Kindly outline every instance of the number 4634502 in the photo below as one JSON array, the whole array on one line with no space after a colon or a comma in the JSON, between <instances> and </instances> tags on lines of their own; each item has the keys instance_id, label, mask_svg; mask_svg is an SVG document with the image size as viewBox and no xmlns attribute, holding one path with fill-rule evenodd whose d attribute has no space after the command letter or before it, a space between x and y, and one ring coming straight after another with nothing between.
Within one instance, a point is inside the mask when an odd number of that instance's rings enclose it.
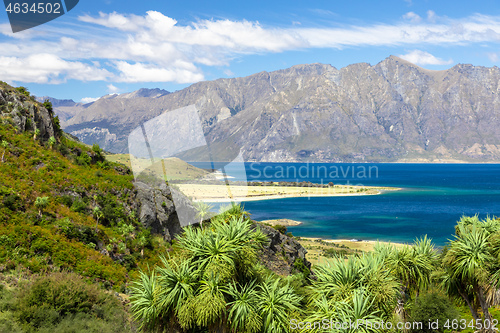
<instances>
[{"instance_id":1,"label":"number 4634502","mask_svg":"<svg viewBox=\"0 0 500 333\"><path fill-rule=\"evenodd\" d=\"M20 14L18 13L27 14L41 14L45 13L50 14L61 14L61 4L57 2L53 4L51 3L33 3L30 7L30 4L26 3L11 3L6 7L6 11L10 14L11 13Z\"/></svg>"},{"instance_id":2,"label":"number 4634502","mask_svg":"<svg viewBox=\"0 0 500 333\"><path fill-rule=\"evenodd\" d=\"M489 320L487 319L483 321L479 319L475 321L471 319L468 323L465 319L459 320L456 319L452 320L448 319L443 326L444 328L449 329L453 329L453 330L470 328L475 330L488 329L497 329L498 321L497 319Z\"/></svg>"}]
</instances>

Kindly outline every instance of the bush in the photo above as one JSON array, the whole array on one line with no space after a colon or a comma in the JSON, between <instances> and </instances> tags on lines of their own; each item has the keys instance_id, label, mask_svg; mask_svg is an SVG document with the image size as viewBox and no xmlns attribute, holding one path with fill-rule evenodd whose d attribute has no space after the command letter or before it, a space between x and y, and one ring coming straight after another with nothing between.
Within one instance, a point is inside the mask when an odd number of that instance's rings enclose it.
<instances>
[{"instance_id":1,"label":"bush","mask_svg":"<svg viewBox=\"0 0 500 333\"><path fill-rule=\"evenodd\" d=\"M40 277L21 290L17 302L17 318L27 331L46 332L119 332L130 331L125 312L117 300L96 285L88 285L79 275L72 273L62 272Z\"/></svg>"},{"instance_id":2,"label":"bush","mask_svg":"<svg viewBox=\"0 0 500 333\"><path fill-rule=\"evenodd\" d=\"M47 99L43 102L42 106L43 105L49 112L50 113L54 112L53 111L53 106L51 102Z\"/></svg>"},{"instance_id":3,"label":"bush","mask_svg":"<svg viewBox=\"0 0 500 333\"><path fill-rule=\"evenodd\" d=\"M301 258L296 258L296 259L293 264L294 268L302 273L304 278L306 279L310 276L310 272L309 268L305 265L303 259Z\"/></svg>"},{"instance_id":4,"label":"bush","mask_svg":"<svg viewBox=\"0 0 500 333\"><path fill-rule=\"evenodd\" d=\"M69 239L75 239L85 244L94 244L91 248L95 248L95 244L97 243L99 242L99 239L93 228L83 225L78 226L74 224L67 218L60 220L59 223L61 233L65 235Z\"/></svg>"},{"instance_id":5,"label":"bush","mask_svg":"<svg viewBox=\"0 0 500 333\"><path fill-rule=\"evenodd\" d=\"M447 320L459 319L459 314L455 306L449 298L439 293L434 291L418 297L415 305L411 312L411 321L416 322L422 322L423 329L412 330L414 332L444 332L445 330L443 326ZM438 329L432 329L428 327L428 322L435 322L438 321L439 325Z\"/></svg>"},{"instance_id":6,"label":"bush","mask_svg":"<svg viewBox=\"0 0 500 333\"><path fill-rule=\"evenodd\" d=\"M85 152L82 152L76 159L76 164L83 166L88 166L91 164L92 160L90 156Z\"/></svg>"},{"instance_id":7,"label":"bush","mask_svg":"<svg viewBox=\"0 0 500 333\"><path fill-rule=\"evenodd\" d=\"M21 199L18 195L14 194L10 194L10 195L5 196L3 200L3 205L8 208L12 211L15 211L21 208L22 207L22 203Z\"/></svg>"},{"instance_id":8,"label":"bush","mask_svg":"<svg viewBox=\"0 0 500 333\"><path fill-rule=\"evenodd\" d=\"M66 206L71 208L73 204L74 200L74 197L69 195L63 195L60 200L62 204L64 204Z\"/></svg>"},{"instance_id":9,"label":"bush","mask_svg":"<svg viewBox=\"0 0 500 333\"><path fill-rule=\"evenodd\" d=\"M273 226L274 229L285 235L287 232L287 227L283 225L278 225L280 224Z\"/></svg>"},{"instance_id":10,"label":"bush","mask_svg":"<svg viewBox=\"0 0 500 333\"><path fill-rule=\"evenodd\" d=\"M77 212L81 213L85 213L87 210L87 204L81 199L77 199L73 201L71 208L71 210Z\"/></svg>"},{"instance_id":11,"label":"bush","mask_svg":"<svg viewBox=\"0 0 500 333\"><path fill-rule=\"evenodd\" d=\"M30 97L30 93L28 92L27 88L26 88L22 86L19 87L14 89L18 92L26 96L26 97Z\"/></svg>"}]
</instances>

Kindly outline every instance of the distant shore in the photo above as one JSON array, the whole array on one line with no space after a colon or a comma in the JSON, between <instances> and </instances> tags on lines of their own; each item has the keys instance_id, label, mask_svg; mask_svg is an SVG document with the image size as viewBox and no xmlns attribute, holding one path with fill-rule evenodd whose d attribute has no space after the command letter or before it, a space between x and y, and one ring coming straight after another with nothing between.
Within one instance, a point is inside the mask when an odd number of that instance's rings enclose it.
<instances>
[{"instance_id":1,"label":"distant shore","mask_svg":"<svg viewBox=\"0 0 500 333\"><path fill-rule=\"evenodd\" d=\"M289 186L250 186L232 185L228 186L221 184L217 185L209 184L176 184L177 187L187 196L194 200L192 201L213 202L251 201L289 198L310 197L360 196L361 195L377 195L385 191L401 190L399 188L371 186L337 185L329 187Z\"/></svg>"},{"instance_id":2,"label":"distant shore","mask_svg":"<svg viewBox=\"0 0 500 333\"><path fill-rule=\"evenodd\" d=\"M263 220L258 222L266 224L273 226L279 225L286 226L295 226L303 224L301 223L303 222L288 219L282 218L284 219L279 219Z\"/></svg>"},{"instance_id":3,"label":"distant shore","mask_svg":"<svg viewBox=\"0 0 500 333\"><path fill-rule=\"evenodd\" d=\"M314 265L318 265L326 264L328 260L332 260L333 256L327 256L325 252L334 249L338 254L341 257L347 254L354 254L364 252L369 252L373 251L376 244L378 243L387 245L391 245L399 249L407 244L393 242L369 240L359 240L337 239L326 239L314 237L299 237L298 241L307 251L306 258ZM348 250L342 254L343 249Z\"/></svg>"},{"instance_id":4,"label":"distant shore","mask_svg":"<svg viewBox=\"0 0 500 333\"><path fill-rule=\"evenodd\" d=\"M378 243L383 244L387 244L392 245L398 247L402 247L408 244L397 242L384 241L374 240L350 239L327 239L316 237L300 237L301 240L316 241L320 240L328 243L332 243L343 244L347 246L352 246L352 248L357 248L359 249L366 248L370 251L373 250L374 245Z\"/></svg>"}]
</instances>

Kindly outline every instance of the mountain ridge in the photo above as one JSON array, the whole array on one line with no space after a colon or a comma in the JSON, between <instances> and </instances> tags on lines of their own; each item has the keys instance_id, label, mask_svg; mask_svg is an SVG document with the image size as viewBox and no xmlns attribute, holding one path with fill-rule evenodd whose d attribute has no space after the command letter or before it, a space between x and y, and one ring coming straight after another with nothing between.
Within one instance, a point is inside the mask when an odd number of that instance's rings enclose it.
<instances>
[{"instance_id":1,"label":"mountain ridge","mask_svg":"<svg viewBox=\"0 0 500 333\"><path fill-rule=\"evenodd\" d=\"M196 83L182 90L152 98L148 97L100 99L75 116L62 124L64 129L87 143L98 142L104 149L114 152L127 152L127 136L138 125L156 117L165 112L193 104L197 106L207 141L219 159L231 160L240 150L247 161L297 162L302 161L331 162L487 162L500 161L500 135L495 133L500 121L499 67L490 68L459 63L447 70L435 71L424 69L396 56L390 56L377 64L357 63L339 69L327 64L305 64L270 72L262 72L239 78L226 78ZM185 160L199 155L198 151L180 154Z\"/></svg>"}]
</instances>

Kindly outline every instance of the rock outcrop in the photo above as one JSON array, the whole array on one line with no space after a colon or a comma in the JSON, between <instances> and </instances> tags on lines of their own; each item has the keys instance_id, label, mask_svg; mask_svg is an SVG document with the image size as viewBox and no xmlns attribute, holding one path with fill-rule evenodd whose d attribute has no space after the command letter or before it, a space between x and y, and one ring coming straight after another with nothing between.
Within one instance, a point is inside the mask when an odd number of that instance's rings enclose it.
<instances>
[{"instance_id":1,"label":"rock outcrop","mask_svg":"<svg viewBox=\"0 0 500 333\"><path fill-rule=\"evenodd\" d=\"M51 137L57 137L57 126L54 121L52 112L48 110L40 104L24 90L19 90L2 84L0 87L0 116L2 120L10 122L21 132L39 130L38 140L46 141Z\"/></svg>"},{"instance_id":2,"label":"rock outcrop","mask_svg":"<svg viewBox=\"0 0 500 333\"><path fill-rule=\"evenodd\" d=\"M197 222L195 209L187 198L183 198L166 184L151 185L137 181L134 183L136 190L136 195L138 218L144 227L151 228L152 232L163 236L165 240L170 241L177 235L182 232L182 226L180 221L192 221L192 224L196 224ZM174 204L173 195L175 195L177 207ZM184 214L180 220L178 214L182 214Z\"/></svg>"},{"instance_id":3,"label":"rock outcrop","mask_svg":"<svg viewBox=\"0 0 500 333\"><path fill-rule=\"evenodd\" d=\"M309 270L311 267L311 263L306 260L306 256L307 250L303 248L299 242L288 236L283 234L271 227L257 223L255 224L269 237L269 244L265 247L260 255L261 260L267 268L280 275L290 275L294 270L294 264L299 258L303 263Z\"/></svg>"}]
</instances>

